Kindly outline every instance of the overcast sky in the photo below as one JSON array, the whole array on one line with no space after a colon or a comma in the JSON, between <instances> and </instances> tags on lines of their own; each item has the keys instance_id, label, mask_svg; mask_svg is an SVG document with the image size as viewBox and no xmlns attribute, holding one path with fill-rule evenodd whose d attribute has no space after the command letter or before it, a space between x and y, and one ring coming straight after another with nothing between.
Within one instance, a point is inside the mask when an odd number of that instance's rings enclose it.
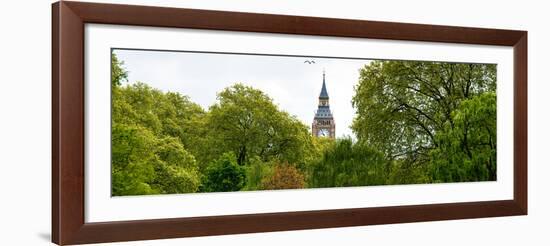
<instances>
[{"instance_id":1,"label":"overcast sky","mask_svg":"<svg viewBox=\"0 0 550 246\"><path fill-rule=\"evenodd\" d=\"M321 90L323 68L326 72L326 83L330 101L330 105L335 120L337 137L341 137L346 135L353 136L350 126L355 115L351 103L354 87L357 83L360 68L369 62L368 60L274 56L221 54L127 50L113 50L118 58L124 62L124 66L128 72L128 78L131 83L139 81L161 90L176 92L189 96L191 100L206 109L216 101L216 93L237 82L245 84L261 90L270 96L279 108L295 116L310 128L318 102L318 97ZM304 63L305 60L314 60L315 64Z\"/></svg>"}]
</instances>

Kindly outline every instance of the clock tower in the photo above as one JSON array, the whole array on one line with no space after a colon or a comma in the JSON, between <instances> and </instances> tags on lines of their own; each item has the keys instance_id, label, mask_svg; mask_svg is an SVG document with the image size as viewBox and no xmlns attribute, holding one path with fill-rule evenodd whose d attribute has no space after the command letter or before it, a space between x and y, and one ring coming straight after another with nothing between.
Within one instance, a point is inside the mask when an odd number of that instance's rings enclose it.
<instances>
[{"instance_id":1,"label":"clock tower","mask_svg":"<svg viewBox=\"0 0 550 246\"><path fill-rule=\"evenodd\" d=\"M323 70L323 82L321 92L318 99L319 99L318 108L315 113L312 125L312 132L313 136L318 137L325 137L333 139L335 138L335 125L333 116L330 109L328 92L327 92L325 80L325 73Z\"/></svg>"}]
</instances>

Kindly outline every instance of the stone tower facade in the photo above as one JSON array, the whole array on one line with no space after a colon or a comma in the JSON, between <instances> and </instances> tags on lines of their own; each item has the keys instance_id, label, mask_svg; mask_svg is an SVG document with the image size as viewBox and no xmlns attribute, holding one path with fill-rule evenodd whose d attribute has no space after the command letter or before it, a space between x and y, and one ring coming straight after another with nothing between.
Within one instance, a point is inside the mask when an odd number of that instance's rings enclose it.
<instances>
[{"instance_id":1,"label":"stone tower facade","mask_svg":"<svg viewBox=\"0 0 550 246\"><path fill-rule=\"evenodd\" d=\"M329 98L328 93L326 87L325 77L325 73L323 70L323 82L321 92L318 99L319 99L318 108L315 113L312 125L312 132L313 136L318 137L325 137L333 139L335 138L335 124L333 116L330 109Z\"/></svg>"}]
</instances>

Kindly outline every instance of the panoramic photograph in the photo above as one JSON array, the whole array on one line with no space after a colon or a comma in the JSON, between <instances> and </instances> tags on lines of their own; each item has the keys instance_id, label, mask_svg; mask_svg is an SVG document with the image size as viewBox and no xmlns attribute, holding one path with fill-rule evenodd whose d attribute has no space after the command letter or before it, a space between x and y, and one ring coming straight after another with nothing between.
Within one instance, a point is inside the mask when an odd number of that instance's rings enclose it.
<instances>
[{"instance_id":1,"label":"panoramic photograph","mask_svg":"<svg viewBox=\"0 0 550 246\"><path fill-rule=\"evenodd\" d=\"M491 64L320 57L286 55L120 49L111 49L111 196L222 192L418 184L496 181L497 65Z\"/></svg>"}]
</instances>

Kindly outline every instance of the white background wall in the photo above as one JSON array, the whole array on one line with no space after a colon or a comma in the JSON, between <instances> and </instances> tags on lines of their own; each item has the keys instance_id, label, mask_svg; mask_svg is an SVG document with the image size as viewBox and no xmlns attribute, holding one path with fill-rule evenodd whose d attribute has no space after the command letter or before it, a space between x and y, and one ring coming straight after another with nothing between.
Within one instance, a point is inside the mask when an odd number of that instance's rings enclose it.
<instances>
[{"instance_id":1,"label":"white background wall","mask_svg":"<svg viewBox=\"0 0 550 246\"><path fill-rule=\"evenodd\" d=\"M254 0L228 1L175 0L153 1L140 0L124 1L108 1L96 0L96 2L111 2L223 10L362 19L527 30L529 31L529 216L358 227L194 238L135 242L114 244L119 245L274 245L314 244L319 245L396 245L400 244L415 245L549 245L550 211L549 186L550 165L548 155L549 123L550 87L548 72L550 49L550 30L547 25L550 19L545 1L436 1L380 0L376 1ZM0 245L48 245L50 240L50 177L51 139L50 135L51 51L50 32L51 18L50 1L38 0L30 1L6 1L2 3L0 18L0 191L2 196L0 204Z\"/></svg>"}]
</instances>

